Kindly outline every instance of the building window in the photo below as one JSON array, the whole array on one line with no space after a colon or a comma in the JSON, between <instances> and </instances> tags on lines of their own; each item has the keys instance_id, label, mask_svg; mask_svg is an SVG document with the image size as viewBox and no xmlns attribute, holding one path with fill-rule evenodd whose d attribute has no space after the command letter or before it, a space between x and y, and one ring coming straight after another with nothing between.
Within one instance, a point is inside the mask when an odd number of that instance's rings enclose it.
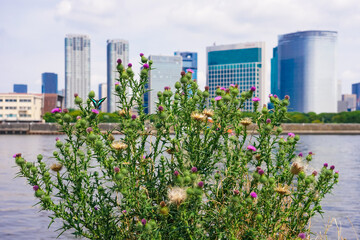
<instances>
[{"instance_id":1,"label":"building window","mask_svg":"<svg viewBox=\"0 0 360 240\"><path fill-rule=\"evenodd\" d=\"M16 109L16 107L14 106L10 106L8 107L8 106L4 108L6 109Z\"/></svg>"},{"instance_id":2,"label":"building window","mask_svg":"<svg viewBox=\"0 0 360 240\"><path fill-rule=\"evenodd\" d=\"M7 114L6 117L16 117L18 115L14 114Z\"/></svg>"},{"instance_id":3,"label":"building window","mask_svg":"<svg viewBox=\"0 0 360 240\"><path fill-rule=\"evenodd\" d=\"M5 102L17 102L17 99L5 99Z\"/></svg>"},{"instance_id":4,"label":"building window","mask_svg":"<svg viewBox=\"0 0 360 240\"><path fill-rule=\"evenodd\" d=\"M31 102L31 99L20 99L20 102Z\"/></svg>"},{"instance_id":5,"label":"building window","mask_svg":"<svg viewBox=\"0 0 360 240\"><path fill-rule=\"evenodd\" d=\"M3 102L3 99L0 99L0 102Z\"/></svg>"}]
</instances>

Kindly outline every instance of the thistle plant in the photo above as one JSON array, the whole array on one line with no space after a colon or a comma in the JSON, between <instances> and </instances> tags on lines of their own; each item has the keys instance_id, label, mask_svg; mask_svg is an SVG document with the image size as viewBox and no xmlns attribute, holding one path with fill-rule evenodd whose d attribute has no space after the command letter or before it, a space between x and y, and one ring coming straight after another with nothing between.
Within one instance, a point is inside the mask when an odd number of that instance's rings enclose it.
<instances>
[{"instance_id":1,"label":"thistle plant","mask_svg":"<svg viewBox=\"0 0 360 240\"><path fill-rule=\"evenodd\" d=\"M42 210L50 212L51 222L59 220L63 223L60 234L65 231L90 239L303 239L310 238L309 220L317 213L322 213L320 202L338 181L339 173L325 163L323 169L311 170L308 163L315 157L311 152L305 156L295 150L300 137L292 133L283 136L281 124L287 115L287 106L291 103L288 96L281 100L275 95L269 95L273 110L259 104L259 98L254 96L255 87L242 92L236 84L226 88L217 88L215 99L209 99L209 87L202 91L192 77L192 72L182 72L175 86L169 86L157 94L156 113L146 115L143 100L147 90L148 76L153 63L141 54L142 68L137 81L131 65L125 66L118 60L117 70L119 74L115 87L118 104L119 123L113 131L101 132L99 128L99 110L93 108L90 101L75 95L75 102L82 112L75 121L69 114L58 109L53 112L66 137L64 141L56 140L52 161L57 162L49 166L41 154L35 162L27 162L20 153L14 156L20 170L18 176L25 177L31 186ZM251 101L254 107L254 117L249 119L243 111L246 101ZM88 97L95 98L94 92L90 92Z\"/></svg>"}]
</instances>

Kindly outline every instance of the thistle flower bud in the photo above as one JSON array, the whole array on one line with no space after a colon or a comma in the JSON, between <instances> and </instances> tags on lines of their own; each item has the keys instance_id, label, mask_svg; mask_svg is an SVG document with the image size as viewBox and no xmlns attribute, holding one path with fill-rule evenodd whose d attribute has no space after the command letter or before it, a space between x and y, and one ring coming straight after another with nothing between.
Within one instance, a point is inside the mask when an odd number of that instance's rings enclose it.
<instances>
[{"instance_id":1,"label":"thistle flower bud","mask_svg":"<svg viewBox=\"0 0 360 240\"><path fill-rule=\"evenodd\" d=\"M180 173L176 170L175 172L174 170L174 175L177 177L179 174Z\"/></svg>"},{"instance_id":2,"label":"thistle flower bud","mask_svg":"<svg viewBox=\"0 0 360 240\"><path fill-rule=\"evenodd\" d=\"M198 184L198 187L202 188L204 186L204 182L202 181L201 180Z\"/></svg>"},{"instance_id":3,"label":"thistle flower bud","mask_svg":"<svg viewBox=\"0 0 360 240\"><path fill-rule=\"evenodd\" d=\"M191 170L193 173L197 172L199 170L195 167L192 167Z\"/></svg>"},{"instance_id":4,"label":"thistle flower bud","mask_svg":"<svg viewBox=\"0 0 360 240\"><path fill-rule=\"evenodd\" d=\"M255 192L251 192L250 195L251 197L255 199L256 197L257 199L257 194Z\"/></svg>"}]
</instances>

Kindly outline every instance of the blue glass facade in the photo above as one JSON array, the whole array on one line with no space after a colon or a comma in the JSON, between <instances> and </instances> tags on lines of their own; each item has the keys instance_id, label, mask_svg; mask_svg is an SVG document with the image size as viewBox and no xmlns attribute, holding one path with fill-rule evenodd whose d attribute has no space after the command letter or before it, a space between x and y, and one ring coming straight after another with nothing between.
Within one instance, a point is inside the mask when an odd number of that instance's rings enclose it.
<instances>
[{"instance_id":1,"label":"blue glass facade","mask_svg":"<svg viewBox=\"0 0 360 240\"><path fill-rule=\"evenodd\" d=\"M58 93L58 75L54 73L42 73L42 88L41 92L44 93Z\"/></svg>"},{"instance_id":2,"label":"blue glass facade","mask_svg":"<svg viewBox=\"0 0 360 240\"><path fill-rule=\"evenodd\" d=\"M261 98L260 107L264 102L265 85L263 76L264 70L264 57L265 47L264 43L248 43L244 44L240 44L217 46L207 47L207 84L209 87L210 98L214 98L216 96L215 92L218 86L220 87L229 88L230 84L237 84L240 92L247 91L253 86L256 86L255 96ZM251 101L247 101L244 110L249 111L253 111L253 104Z\"/></svg>"},{"instance_id":3,"label":"blue glass facade","mask_svg":"<svg viewBox=\"0 0 360 240\"><path fill-rule=\"evenodd\" d=\"M13 92L16 93L27 93L27 85L25 84L14 84L13 87Z\"/></svg>"},{"instance_id":4,"label":"blue glass facade","mask_svg":"<svg viewBox=\"0 0 360 240\"><path fill-rule=\"evenodd\" d=\"M277 51L277 62L272 62L272 72L277 75L277 79L273 78L271 85L274 86L274 93L278 92L281 98L288 94L291 97L289 111L308 112L314 112L318 113L325 112L337 112L337 92L336 69L336 56L337 32L329 31L305 31L281 35L279 37Z\"/></svg>"},{"instance_id":5,"label":"blue glass facade","mask_svg":"<svg viewBox=\"0 0 360 240\"><path fill-rule=\"evenodd\" d=\"M182 70L186 72L188 70L186 69L191 69L193 72L192 77L193 79L197 79L198 63L197 58L197 52L175 52L174 55L177 56L181 56L183 60L182 61Z\"/></svg>"},{"instance_id":6,"label":"blue glass facade","mask_svg":"<svg viewBox=\"0 0 360 240\"><path fill-rule=\"evenodd\" d=\"M355 83L357 84L352 84L352 94L355 94L356 96L356 110L360 110L360 83Z\"/></svg>"},{"instance_id":7,"label":"blue glass facade","mask_svg":"<svg viewBox=\"0 0 360 240\"><path fill-rule=\"evenodd\" d=\"M278 48L276 47L274 48L273 49L273 56L271 60L271 93L273 94L280 95L280 86L278 76Z\"/></svg>"}]
</instances>

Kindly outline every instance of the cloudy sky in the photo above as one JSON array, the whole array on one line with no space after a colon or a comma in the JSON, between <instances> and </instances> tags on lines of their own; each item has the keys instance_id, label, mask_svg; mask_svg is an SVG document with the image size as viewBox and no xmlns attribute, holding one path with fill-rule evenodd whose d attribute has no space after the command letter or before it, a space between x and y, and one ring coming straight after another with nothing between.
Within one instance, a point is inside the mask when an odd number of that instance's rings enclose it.
<instances>
[{"instance_id":1,"label":"cloudy sky","mask_svg":"<svg viewBox=\"0 0 360 240\"><path fill-rule=\"evenodd\" d=\"M69 33L89 34L91 41L91 88L96 90L99 83L106 82L106 39L122 38L130 41L130 61L136 65L139 60L138 55L141 51L147 56L151 54L173 55L173 51L197 51L199 59L199 83L204 86L205 82L205 48L215 42L217 45L258 41L265 41L267 49L267 80L270 81L270 59L272 55L272 48L276 46L278 35L293 32L307 30L327 30L338 31L338 78L342 80L342 93L351 93L351 83L360 82L360 65L358 61L360 50L360 5L357 0L146 0L4 0L0 0L0 92L11 92L13 83L28 83L29 92L41 92L41 72L56 72L59 77L59 89L64 88L64 36Z\"/></svg>"}]
</instances>

